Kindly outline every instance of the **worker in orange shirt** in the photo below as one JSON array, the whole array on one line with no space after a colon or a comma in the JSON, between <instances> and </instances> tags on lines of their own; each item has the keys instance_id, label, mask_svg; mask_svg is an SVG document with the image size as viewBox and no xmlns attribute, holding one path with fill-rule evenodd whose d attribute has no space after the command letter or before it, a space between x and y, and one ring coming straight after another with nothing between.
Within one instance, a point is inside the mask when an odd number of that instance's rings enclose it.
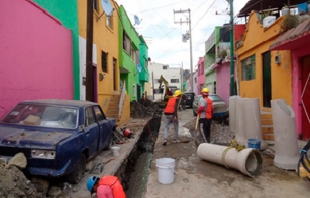
<instances>
[{"instance_id":1,"label":"worker in orange shirt","mask_svg":"<svg viewBox=\"0 0 310 198\"><path fill-rule=\"evenodd\" d=\"M201 92L202 96L203 96L199 101L199 103L197 111L199 118L199 130L203 132L203 136L204 142L206 142L210 143L210 137L211 125L213 110L213 104L212 100L208 97L209 95L209 89L207 88L203 88Z\"/></svg>"},{"instance_id":2,"label":"worker in orange shirt","mask_svg":"<svg viewBox=\"0 0 310 198\"><path fill-rule=\"evenodd\" d=\"M100 179L99 177L93 176L89 178L86 184L88 191L92 192L91 193L91 194L95 193L97 194L97 198L126 198L126 196L122 186L118 178L119 177L107 175L109 176L104 176Z\"/></svg>"},{"instance_id":3,"label":"worker in orange shirt","mask_svg":"<svg viewBox=\"0 0 310 198\"><path fill-rule=\"evenodd\" d=\"M164 111L165 117L166 117L165 124L164 142L163 145L165 146L167 143L168 136L169 130L169 125L173 123L174 127L174 134L173 141L174 143L179 142L178 137L178 131L179 125L178 120L178 116L177 112L180 101L180 96L181 98L182 93L180 90L176 90L174 93L174 94L173 98L170 98Z\"/></svg>"}]
</instances>

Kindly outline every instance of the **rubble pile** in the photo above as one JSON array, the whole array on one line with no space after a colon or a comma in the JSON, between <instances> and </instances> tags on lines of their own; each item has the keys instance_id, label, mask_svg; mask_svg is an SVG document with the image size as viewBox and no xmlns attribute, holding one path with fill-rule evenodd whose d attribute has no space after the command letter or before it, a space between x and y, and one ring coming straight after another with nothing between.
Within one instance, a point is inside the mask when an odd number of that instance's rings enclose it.
<instances>
[{"instance_id":1,"label":"rubble pile","mask_svg":"<svg viewBox=\"0 0 310 198\"><path fill-rule=\"evenodd\" d=\"M38 193L34 184L33 184L25 177L24 173L17 168L17 167L13 165L9 166L0 160L0 178L1 176L0 185L0 197L15 198L15 197L24 198L33 198L46 197L43 195Z\"/></svg>"},{"instance_id":2,"label":"rubble pile","mask_svg":"<svg viewBox=\"0 0 310 198\"><path fill-rule=\"evenodd\" d=\"M212 121L211 130L211 143L221 145L227 146L230 145L230 140L234 138L235 137L235 133L230 131L228 125L224 125L216 123L217 122ZM184 125L184 127L188 128L191 133L194 138L198 132L198 130L196 133L195 126L196 122L196 118L192 120ZM196 140L198 142L195 144L199 145L202 141L202 139L198 137Z\"/></svg>"},{"instance_id":3,"label":"rubble pile","mask_svg":"<svg viewBox=\"0 0 310 198\"><path fill-rule=\"evenodd\" d=\"M140 101L141 102L132 101L130 104L130 114L131 118L138 118L153 117L157 114L161 114L162 110L161 112L160 104L153 102L147 99L142 102Z\"/></svg>"}]
</instances>

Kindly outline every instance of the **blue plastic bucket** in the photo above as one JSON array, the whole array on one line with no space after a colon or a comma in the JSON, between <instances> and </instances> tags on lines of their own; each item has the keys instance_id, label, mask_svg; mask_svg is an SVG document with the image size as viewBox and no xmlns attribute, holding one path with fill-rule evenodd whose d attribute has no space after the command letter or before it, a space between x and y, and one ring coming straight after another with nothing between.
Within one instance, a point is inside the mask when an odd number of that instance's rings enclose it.
<instances>
[{"instance_id":1,"label":"blue plastic bucket","mask_svg":"<svg viewBox=\"0 0 310 198\"><path fill-rule=\"evenodd\" d=\"M260 146L261 142L260 139L248 139L248 148L252 148L260 150Z\"/></svg>"}]
</instances>

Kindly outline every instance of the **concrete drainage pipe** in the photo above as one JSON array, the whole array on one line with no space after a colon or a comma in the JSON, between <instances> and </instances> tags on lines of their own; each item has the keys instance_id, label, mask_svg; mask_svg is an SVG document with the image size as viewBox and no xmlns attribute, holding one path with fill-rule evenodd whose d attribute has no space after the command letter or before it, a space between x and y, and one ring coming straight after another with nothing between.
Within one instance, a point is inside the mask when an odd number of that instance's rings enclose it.
<instances>
[{"instance_id":1,"label":"concrete drainage pipe","mask_svg":"<svg viewBox=\"0 0 310 198\"><path fill-rule=\"evenodd\" d=\"M263 159L259 151L255 149L249 148L238 151L235 148L217 145L205 143L203 143L198 146L197 153L198 157L201 159L225 166L228 168L232 168L238 170L244 174L253 177L258 176L261 172L263 161Z\"/></svg>"}]
</instances>

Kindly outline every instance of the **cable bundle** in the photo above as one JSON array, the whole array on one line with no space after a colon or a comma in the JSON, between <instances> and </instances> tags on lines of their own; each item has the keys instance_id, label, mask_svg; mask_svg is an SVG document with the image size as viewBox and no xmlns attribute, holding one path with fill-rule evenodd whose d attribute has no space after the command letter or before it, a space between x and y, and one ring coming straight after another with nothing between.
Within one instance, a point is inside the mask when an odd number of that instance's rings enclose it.
<instances>
[{"instance_id":1,"label":"cable bundle","mask_svg":"<svg viewBox=\"0 0 310 198\"><path fill-rule=\"evenodd\" d=\"M310 146L310 139L300 152L300 158L298 164L297 171L299 176L303 178L305 178L307 175L310 179L310 161L307 155L308 150L309 152ZM307 170L307 174L306 172Z\"/></svg>"}]
</instances>

